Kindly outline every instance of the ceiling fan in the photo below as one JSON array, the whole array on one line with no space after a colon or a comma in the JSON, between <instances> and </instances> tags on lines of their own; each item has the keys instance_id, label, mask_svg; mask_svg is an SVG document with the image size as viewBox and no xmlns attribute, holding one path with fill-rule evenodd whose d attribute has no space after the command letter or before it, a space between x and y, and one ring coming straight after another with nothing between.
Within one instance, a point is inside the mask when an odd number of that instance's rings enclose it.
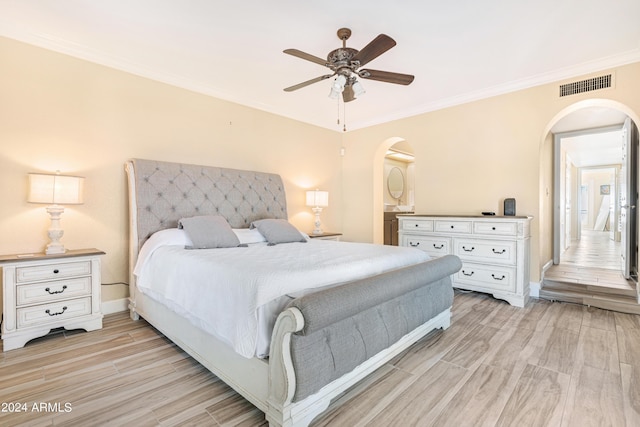
<instances>
[{"instance_id":1,"label":"ceiling fan","mask_svg":"<svg viewBox=\"0 0 640 427\"><path fill-rule=\"evenodd\" d=\"M408 85L414 80L414 76L410 75L391 72L360 68L390 49L397 44L391 37L381 33L360 51L346 46L346 42L351 35L351 30L347 28L341 28L336 32L343 44L342 47L329 52L326 60L296 49L285 49L284 53L328 67L333 73L320 76L315 78L284 89L288 93L320 81L336 76L329 96L336 99L341 92L344 102L351 102L364 91L357 79L357 77L391 83Z\"/></svg>"}]
</instances>

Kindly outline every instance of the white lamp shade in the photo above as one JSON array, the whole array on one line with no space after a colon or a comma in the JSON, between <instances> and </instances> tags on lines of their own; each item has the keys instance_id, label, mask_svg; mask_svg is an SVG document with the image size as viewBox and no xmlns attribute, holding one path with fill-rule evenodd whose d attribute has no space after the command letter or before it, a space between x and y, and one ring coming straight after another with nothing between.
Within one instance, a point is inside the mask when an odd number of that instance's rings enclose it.
<instances>
[{"instance_id":1,"label":"white lamp shade","mask_svg":"<svg viewBox=\"0 0 640 427\"><path fill-rule=\"evenodd\" d=\"M30 203L59 204L83 204L83 195L84 177L59 175L29 173L29 188L27 200Z\"/></svg>"},{"instance_id":2,"label":"white lamp shade","mask_svg":"<svg viewBox=\"0 0 640 427\"><path fill-rule=\"evenodd\" d=\"M313 207L328 207L328 192L324 191L314 190L312 191L306 191L306 205Z\"/></svg>"}]
</instances>

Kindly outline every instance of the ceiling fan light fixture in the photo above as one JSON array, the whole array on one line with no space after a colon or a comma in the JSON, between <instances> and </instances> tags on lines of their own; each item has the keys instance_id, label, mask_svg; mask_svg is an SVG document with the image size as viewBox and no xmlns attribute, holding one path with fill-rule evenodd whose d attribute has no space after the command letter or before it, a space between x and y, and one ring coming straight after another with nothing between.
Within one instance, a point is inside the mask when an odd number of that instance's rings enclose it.
<instances>
[{"instance_id":1,"label":"ceiling fan light fixture","mask_svg":"<svg viewBox=\"0 0 640 427\"><path fill-rule=\"evenodd\" d=\"M330 98L335 99L343 92L345 84L346 84L346 77L343 75L339 75L339 76L335 78L333 83L332 84L329 96Z\"/></svg>"},{"instance_id":2,"label":"ceiling fan light fixture","mask_svg":"<svg viewBox=\"0 0 640 427\"><path fill-rule=\"evenodd\" d=\"M360 82L356 80L352 85L354 96L357 97L365 93L366 93L366 91Z\"/></svg>"}]
</instances>

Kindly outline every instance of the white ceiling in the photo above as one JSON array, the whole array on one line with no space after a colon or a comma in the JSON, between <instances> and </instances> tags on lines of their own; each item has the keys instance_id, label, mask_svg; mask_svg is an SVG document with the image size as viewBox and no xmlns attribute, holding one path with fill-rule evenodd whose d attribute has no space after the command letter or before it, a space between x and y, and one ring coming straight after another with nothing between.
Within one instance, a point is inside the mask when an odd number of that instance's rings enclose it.
<instances>
[{"instance_id":1,"label":"white ceiling","mask_svg":"<svg viewBox=\"0 0 640 427\"><path fill-rule=\"evenodd\" d=\"M319 57L340 46L336 31L343 26L354 31L347 45L359 50L381 32L396 39L397 46L368 64L368 68L416 75L415 81L409 87L363 79L367 93L346 106L346 122L350 130L494 95L640 61L640 1L636 0L511 0L459 0L455 1L415 0L376 3L362 0L313 2L296 0L266 1L170 0L0 0L0 35L15 39L178 86L337 131L338 102L328 98L330 81L324 81L290 93L283 92L283 88L328 73L325 67L282 53L284 49L295 48Z\"/></svg>"},{"instance_id":2,"label":"white ceiling","mask_svg":"<svg viewBox=\"0 0 640 427\"><path fill-rule=\"evenodd\" d=\"M617 165L622 163L622 140L623 134L622 130L615 130L615 131L596 133L570 137L561 139L562 146L567 152L571 160L576 167L590 167L606 165Z\"/></svg>"}]
</instances>

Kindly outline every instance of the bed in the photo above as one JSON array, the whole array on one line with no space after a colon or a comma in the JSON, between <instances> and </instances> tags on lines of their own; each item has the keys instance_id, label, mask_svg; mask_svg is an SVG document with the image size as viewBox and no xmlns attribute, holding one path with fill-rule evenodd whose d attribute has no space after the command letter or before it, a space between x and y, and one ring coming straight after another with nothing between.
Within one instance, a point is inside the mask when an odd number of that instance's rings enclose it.
<instances>
[{"instance_id":1,"label":"bed","mask_svg":"<svg viewBox=\"0 0 640 427\"><path fill-rule=\"evenodd\" d=\"M190 241L177 231L179 222L186 218L223 217L238 236L247 234L251 226L266 220L286 224L287 212L284 186L280 176L267 173L139 159L132 159L125 164L128 180L130 224L130 313L134 320L142 317L263 412L271 426L306 426L329 406L332 400L432 330L449 327L453 294L449 277L462 267L459 258L451 256L430 260L420 251L409 248L384 249L378 245L300 239L300 243L251 242L232 249L188 250ZM181 303L181 297L191 286L204 310ZM259 270L259 264L276 265L276 259L282 268L255 278L243 275ZM216 300L224 301L245 316L231 322ZM153 290L178 288L179 301L165 299ZM216 277L205 286L219 286L213 295L199 283L199 277ZM253 289L237 297L224 295L228 288ZM252 267L224 273L222 266L233 268L234 263ZM318 265L326 264L331 268L316 271ZM155 259L156 265L146 264L146 258ZM197 277L192 273L200 268L205 269ZM277 295L270 292L274 288L282 288ZM229 301L240 298L239 307Z\"/></svg>"}]
</instances>

